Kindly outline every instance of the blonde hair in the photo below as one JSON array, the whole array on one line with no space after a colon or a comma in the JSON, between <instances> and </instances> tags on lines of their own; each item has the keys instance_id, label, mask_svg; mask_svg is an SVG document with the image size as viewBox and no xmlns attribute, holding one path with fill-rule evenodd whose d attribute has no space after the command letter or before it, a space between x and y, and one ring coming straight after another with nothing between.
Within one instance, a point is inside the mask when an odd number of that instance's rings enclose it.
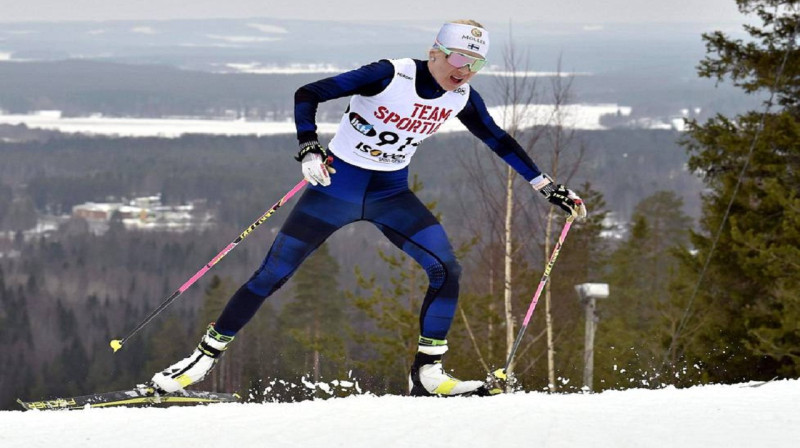
<instances>
[{"instance_id":1,"label":"blonde hair","mask_svg":"<svg viewBox=\"0 0 800 448\"><path fill-rule=\"evenodd\" d=\"M476 21L471 19L461 19L457 20L453 20L448 23L461 24L468 25L486 29L483 25Z\"/></svg>"}]
</instances>

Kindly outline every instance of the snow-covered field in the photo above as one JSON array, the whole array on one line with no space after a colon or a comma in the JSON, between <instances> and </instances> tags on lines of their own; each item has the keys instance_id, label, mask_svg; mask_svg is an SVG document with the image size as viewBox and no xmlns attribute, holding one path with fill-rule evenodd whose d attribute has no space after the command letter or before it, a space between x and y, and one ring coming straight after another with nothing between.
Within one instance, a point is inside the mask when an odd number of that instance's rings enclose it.
<instances>
[{"instance_id":1,"label":"snow-covered field","mask_svg":"<svg viewBox=\"0 0 800 448\"><path fill-rule=\"evenodd\" d=\"M204 407L154 409L98 409L75 411L0 411L0 446L4 448L31 447L195 447L290 447L294 448L333 447L364 448L417 447L492 447L695 448L794 448L800 446L800 380L789 380L762 384L722 385L677 389L612 391L598 394L570 394L522 393L486 398L425 398L364 396L283 404L221 404Z\"/></svg>"},{"instance_id":2,"label":"snow-covered field","mask_svg":"<svg viewBox=\"0 0 800 448\"><path fill-rule=\"evenodd\" d=\"M256 62L245 62L243 63L227 63L223 65L223 73L227 72L257 74L281 74L285 75L294 74L338 74L358 67L351 67L347 69L331 64L303 64L297 63L285 65L267 65ZM507 71L497 66L489 66L480 73L485 76L512 77L559 77L592 76L593 74L589 72L568 72L546 71Z\"/></svg>"},{"instance_id":3,"label":"snow-covered field","mask_svg":"<svg viewBox=\"0 0 800 448\"><path fill-rule=\"evenodd\" d=\"M0 114L0 123L13 125L24 124L31 128L54 130L66 133L76 133L131 137L162 137L173 138L185 134L243 135L263 135L286 134L297 132L293 121L250 121L226 119L163 119L119 118L98 116L88 117L62 117L60 111L41 111L33 114L21 115ZM631 115L631 108L612 104L578 104L563 106L559 109L563 126L567 128L595 130L604 129L600 122L601 116L609 114ZM520 124L520 128L552 123L556 108L551 105L533 105L528 110ZM464 126L456 120L450 120L439 132L465 131ZM490 107L489 112L501 126L504 122L504 107ZM333 134L336 130L338 123L318 123L319 133Z\"/></svg>"},{"instance_id":4,"label":"snow-covered field","mask_svg":"<svg viewBox=\"0 0 800 448\"><path fill-rule=\"evenodd\" d=\"M295 133L296 129L293 121L251 121L224 119L215 120L207 119L163 119L117 118L97 116L92 117L62 118L58 114L39 113L30 115L0 115L0 124L24 124L30 128L52 130L68 133L129 137L157 137L174 138L184 134L239 135L269 135ZM320 133L334 133L337 124L318 123Z\"/></svg>"}]
</instances>

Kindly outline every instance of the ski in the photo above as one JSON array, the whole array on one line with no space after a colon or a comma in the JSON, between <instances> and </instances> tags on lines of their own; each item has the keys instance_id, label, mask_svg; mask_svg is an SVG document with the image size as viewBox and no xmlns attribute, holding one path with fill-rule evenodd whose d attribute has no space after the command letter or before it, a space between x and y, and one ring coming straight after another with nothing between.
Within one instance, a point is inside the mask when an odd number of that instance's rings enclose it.
<instances>
[{"instance_id":1,"label":"ski","mask_svg":"<svg viewBox=\"0 0 800 448\"><path fill-rule=\"evenodd\" d=\"M751 382L750 384L746 384L739 387L744 388L746 387L749 388L755 388L763 386L776 380L780 377L776 376L769 380L760 382Z\"/></svg>"},{"instance_id":2,"label":"ski","mask_svg":"<svg viewBox=\"0 0 800 448\"><path fill-rule=\"evenodd\" d=\"M132 406L183 405L190 405L219 403L240 402L240 396L236 394L186 390L168 394L159 394L152 386L143 386L129 390L118 391L74 397L62 398L40 401L32 401L26 402L19 399L16 401L26 410L54 410Z\"/></svg>"},{"instance_id":3,"label":"ski","mask_svg":"<svg viewBox=\"0 0 800 448\"><path fill-rule=\"evenodd\" d=\"M424 395L407 395L409 396L421 398L429 398L434 397L434 398L477 397L488 397L500 395L505 393L503 389L497 385L486 383L475 389L464 393L453 395L438 394Z\"/></svg>"},{"instance_id":4,"label":"ski","mask_svg":"<svg viewBox=\"0 0 800 448\"><path fill-rule=\"evenodd\" d=\"M466 394L457 395L455 396L476 397L488 397L493 396L500 395L504 393L503 389L495 385L487 383L483 385L475 390L471 392Z\"/></svg>"}]
</instances>

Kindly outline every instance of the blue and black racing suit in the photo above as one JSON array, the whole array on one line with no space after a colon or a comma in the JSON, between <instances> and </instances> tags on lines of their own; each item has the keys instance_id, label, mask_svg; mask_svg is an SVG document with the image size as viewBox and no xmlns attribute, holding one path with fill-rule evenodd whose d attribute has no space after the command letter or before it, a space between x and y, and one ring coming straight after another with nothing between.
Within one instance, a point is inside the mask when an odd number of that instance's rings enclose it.
<instances>
[{"instance_id":1,"label":"blue and black racing suit","mask_svg":"<svg viewBox=\"0 0 800 448\"><path fill-rule=\"evenodd\" d=\"M408 167L393 171L376 171L349 164L335 158L333 165L336 171L330 186L309 186L297 203L281 229L261 266L230 300L215 325L217 332L231 336L238 332L253 316L266 298L284 284L304 260L335 231L352 222L363 220L371 222L394 244L418 262L426 271L430 282L420 313L420 334L425 338L445 339L453 318L458 297L460 268L444 229L433 215L408 188ZM295 118L300 144L317 140L315 117L318 104L325 101L354 95L371 96L382 92L395 76L393 64L385 59L351 71L303 86L295 93ZM540 175L541 171L513 138L494 123L481 96L471 88L466 105L457 116L470 132L479 138L528 181ZM445 93L432 76L425 61L416 60L416 89L419 96L426 99L437 98Z\"/></svg>"}]
</instances>

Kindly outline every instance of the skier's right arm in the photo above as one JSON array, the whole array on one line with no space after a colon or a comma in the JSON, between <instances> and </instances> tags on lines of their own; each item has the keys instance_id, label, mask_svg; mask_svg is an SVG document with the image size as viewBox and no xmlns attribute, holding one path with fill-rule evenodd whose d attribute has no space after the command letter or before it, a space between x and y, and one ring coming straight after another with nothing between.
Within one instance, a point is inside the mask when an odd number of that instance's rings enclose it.
<instances>
[{"instance_id":1,"label":"skier's right arm","mask_svg":"<svg viewBox=\"0 0 800 448\"><path fill-rule=\"evenodd\" d=\"M326 162L328 155L326 150L318 141L316 121L316 112L319 103L330 100L357 94L365 96L370 96L381 92L391 81L394 75L393 65L387 60L381 60L354 70L308 84L298 89L295 94L295 120L300 150L295 158L302 163L302 171L305 178L313 185L320 184L324 186L330 185L330 176L334 171Z\"/></svg>"},{"instance_id":2,"label":"skier's right arm","mask_svg":"<svg viewBox=\"0 0 800 448\"><path fill-rule=\"evenodd\" d=\"M351 71L317 81L300 87L295 93L295 120L298 140L300 144L311 141L318 141L316 120L316 112L319 103L356 94L364 96L372 96L384 90L394 76L394 66L387 60L381 60Z\"/></svg>"}]
</instances>

